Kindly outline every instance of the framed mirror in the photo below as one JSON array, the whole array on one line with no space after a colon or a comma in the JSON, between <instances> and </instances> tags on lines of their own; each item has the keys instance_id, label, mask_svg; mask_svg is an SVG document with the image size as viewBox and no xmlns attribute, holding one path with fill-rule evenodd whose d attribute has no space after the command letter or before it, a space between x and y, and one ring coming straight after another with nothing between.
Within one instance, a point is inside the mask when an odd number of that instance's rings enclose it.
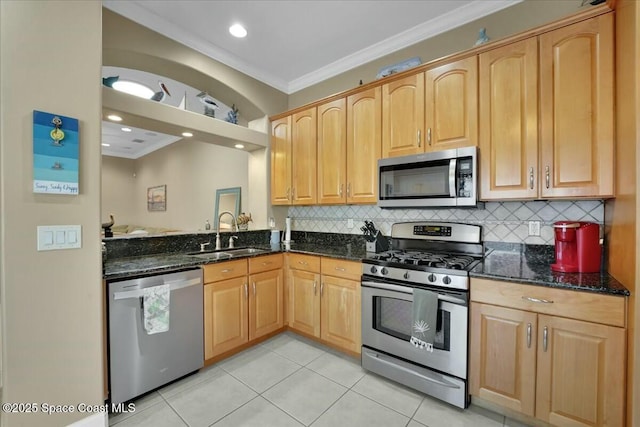
<instances>
[{"instance_id":1,"label":"framed mirror","mask_svg":"<svg viewBox=\"0 0 640 427\"><path fill-rule=\"evenodd\" d=\"M220 189L216 190L215 208L214 215L214 230L232 230L233 228L232 219L230 215L225 215L222 219L219 227L218 222L220 213L227 211L233 213L234 217L237 218L240 212L241 187L234 187L232 188Z\"/></svg>"}]
</instances>

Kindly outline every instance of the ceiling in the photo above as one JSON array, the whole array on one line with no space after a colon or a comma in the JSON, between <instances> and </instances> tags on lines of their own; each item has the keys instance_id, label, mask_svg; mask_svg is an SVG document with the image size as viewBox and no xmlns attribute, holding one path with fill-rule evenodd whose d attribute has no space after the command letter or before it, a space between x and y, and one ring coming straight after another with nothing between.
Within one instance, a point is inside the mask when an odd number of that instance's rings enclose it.
<instances>
[{"instance_id":1,"label":"ceiling","mask_svg":"<svg viewBox=\"0 0 640 427\"><path fill-rule=\"evenodd\" d=\"M105 7L288 94L295 92L353 68L522 1L518 0L299 0L284 1L262 0L171 1L165 0L102 0ZM249 30L246 39L236 39L229 34L228 26L237 22L242 24Z\"/></svg>"}]
</instances>

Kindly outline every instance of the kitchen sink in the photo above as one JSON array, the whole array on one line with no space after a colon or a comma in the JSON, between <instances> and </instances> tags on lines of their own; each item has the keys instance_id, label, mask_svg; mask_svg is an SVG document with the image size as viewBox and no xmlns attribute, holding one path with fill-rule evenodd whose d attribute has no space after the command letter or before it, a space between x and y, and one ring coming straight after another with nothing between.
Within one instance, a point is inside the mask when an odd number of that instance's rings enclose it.
<instances>
[{"instance_id":1,"label":"kitchen sink","mask_svg":"<svg viewBox=\"0 0 640 427\"><path fill-rule=\"evenodd\" d=\"M237 257L255 254L265 252L268 250L255 248L247 247L249 248L226 249L221 251L212 251L196 252L190 253L187 255L194 257L205 259L215 260L228 259L233 257Z\"/></svg>"}]
</instances>

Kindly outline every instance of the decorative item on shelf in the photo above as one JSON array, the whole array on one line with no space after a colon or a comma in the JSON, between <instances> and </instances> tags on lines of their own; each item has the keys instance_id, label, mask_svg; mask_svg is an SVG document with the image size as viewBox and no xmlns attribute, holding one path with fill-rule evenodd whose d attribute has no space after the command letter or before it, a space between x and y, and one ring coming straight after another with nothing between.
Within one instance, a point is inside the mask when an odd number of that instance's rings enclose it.
<instances>
[{"instance_id":1,"label":"decorative item on shelf","mask_svg":"<svg viewBox=\"0 0 640 427\"><path fill-rule=\"evenodd\" d=\"M179 105L178 104L178 108L183 110L187 110L187 93L185 90L185 93Z\"/></svg>"},{"instance_id":2,"label":"decorative item on shelf","mask_svg":"<svg viewBox=\"0 0 640 427\"><path fill-rule=\"evenodd\" d=\"M252 220L250 212L248 216L243 212L238 216L238 217L236 222L239 230L248 230L248 223L253 221Z\"/></svg>"},{"instance_id":3,"label":"decorative item on shelf","mask_svg":"<svg viewBox=\"0 0 640 427\"><path fill-rule=\"evenodd\" d=\"M113 213L108 216L110 217L110 221L103 223L102 222L101 228L104 229L104 237L113 237L113 233L111 229L111 228L114 224L115 223ZM107 249L103 249L103 251L105 250Z\"/></svg>"},{"instance_id":4,"label":"decorative item on shelf","mask_svg":"<svg viewBox=\"0 0 640 427\"><path fill-rule=\"evenodd\" d=\"M225 120L230 123L237 124L238 122L237 115L239 110L236 108L235 104L233 104L231 110L232 111L229 111Z\"/></svg>"},{"instance_id":5,"label":"decorative item on shelf","mask_svg":"<svg viewBox=\"0 0 640 427\"><path fill-rule=\"evenodd\" d=\"M421 64L421 59L418 57L414 57L404 61L391 65L381 68L375 78L378 79L412 68Z\"/></svg>"},{"instance_id":6,"label":"decorative item on shelf","mask_svg":"<svg viewBox=\"0 0 640 427\"><path fill-rule=\"evenodd\" d=\"M491 39L487 36L486 31L486 29L485 28L481 28L479 31L478 37L474 45L477 46L488 42Z\"/></svg>"},{"instance_id":7,"label":"decorative item on shelf","mask_svg":"<svg viewBox=\"0 0 640 427\"><path fill-rule=\"evenodd\" d=\"M155 93L154 94L150 99L154 101L161 102L165 99L167 95L171 96L166 86L162 81L158 81L159 87L160 85L161 90Z\"/></svg>"},{"instance_id":8,"label":"decorative item on shelf","mask_svg":"<svg viewBox=\"0 0 640 427\"><path fill-rule=\"evenodd\" d=\"M210 117L215 118L215 110L219 108L218 104L215 102L214 98L207 93L203 91L198 94L197 96L204 105L204 115Z\"/></svg>"},{"instance_id":9,"label":"decorative item on shelf","mask_svg":"<svg viewBox=\"0 0 640 427\"><path fill-rule=\"evenodd\" d=\"M112 76L108 77L104 77L102 80L102 84L107 87L112 88L113 88L113 84L119 80L119 76Z\"/></svg>"}]
</instances>

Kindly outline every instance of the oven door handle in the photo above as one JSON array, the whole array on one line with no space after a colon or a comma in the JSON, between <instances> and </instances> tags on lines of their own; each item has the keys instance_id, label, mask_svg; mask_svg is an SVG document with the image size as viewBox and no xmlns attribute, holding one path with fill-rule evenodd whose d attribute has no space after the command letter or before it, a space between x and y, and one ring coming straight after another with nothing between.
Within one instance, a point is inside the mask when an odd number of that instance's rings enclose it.
<instances>
[{"instance_id":1,"label":"oven door handle","mask_svg":"<svg viewBox=\"0 0 640 427\"><path fill-rule=\"evenodd\" d=\"M408 294L413 294L413 288L411 287L389 284L385 283L366 281L364 281L360 284L367 287L386 290ZM436 292L438 296L438 300L443 301L454 303L454 304L467 305L467 301L450 295L442 294Z\"/></svg>"},{"instance_id":2,"label":"oven door handle","mask_svg":"<svg viewBox=\"0 0 640 427\"><path fill-rule=\"evenodd\" d=\"M375 358L380 362L391 366L395 369L397 369L418 377L427 381L446 387L455 389L459 389L461 387L459 385L449 382L442 378L438 379L427 376L422 374L400 365L394 363L388 360L380 354L364 350L368 357Z\"/></svg>"}]
</instances>

